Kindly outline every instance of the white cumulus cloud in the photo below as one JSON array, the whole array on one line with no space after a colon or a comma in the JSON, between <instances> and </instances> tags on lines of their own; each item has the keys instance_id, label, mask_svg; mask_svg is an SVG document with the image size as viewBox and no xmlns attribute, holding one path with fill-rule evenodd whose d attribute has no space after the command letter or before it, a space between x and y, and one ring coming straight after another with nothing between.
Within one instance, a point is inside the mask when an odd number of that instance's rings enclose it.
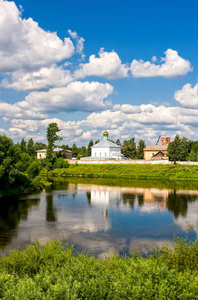
<instances>
[{"instance_id":1,"label":"white cumulus cloud","mask_svg":"<svg viewBox=\"0 0 198 300\"><path fill-rule=\"evenodd\" d=\"M176 91L174 96L176 101L180 103L183 107L196 108L198 108L198 82L193 88L192 85L188 83L189 84L184 85L182 89L177 91Z\"/></svg>"},{"instance_id":2,"label":"white cumulus cloud","mask_svg":"<svg viewBox=\"0 0 198 300\"><path fill-rule=\"evenodd\" d=\"M1 83L1 86L5 88L9 88L20 91L26 91L39 90L48 89L52 87L60 87L65 86L73 80L71 73L69 70L65 70L62 66L58 67L54 65L52 65L52 66L48 68L44 67L37 71L29 72L25 72L24 70L20 70L13 73L10 77L6 77Z\"/></svg>"},{"instance_id":3,"label":"white cumulus cloud","mask_svg":"<svg viewBox=\"0 0 198 300\"><path fill-rule=\"evenodd\" d=\"M121 61L117 53L113 51L111 52L105 52L103 48L101 48L99 53L99 57L94 56L96 55L91 55L89 58L89 62L85 64L80 64L80 68L76 70L74 74L75 78L83 78L89 76L97 76L104 77L110 79L114 79L123 78L128 76L129 67L126 65L121 63Z\"/></svg>"},{"instance_id":4,"label":"white cumulus cloud","mask_svg":"<svg viewBox=\"0 0 198 300\"><path fill-rule=\"evenodd\" d=\"M22 19L21 13L14 2L0 0L0 72L11 72L22 68L29 69L46 66L63 60L72 56L75 49L73 44L70 38L66 38L62 41L55 32L49 32L40 28L38 24L30 18L28 19Z\"/></svg>"},{"instance_id":5,"label":"white cumulus cloud","mask_svg":"<svg viewBox=\"0 0 198 300\"><path fill-rule=\"evenodd\" d=\"M31 119L39 119L46 118L48 113L56 113L64 111L92 111L104 109L112 103L104 99L113 93L113 87L109 83L104 84L97 82L84 82L76 81L69 84L65 87L57 88L53 88L47 91L43 91L39 92L38 91L32 92L27 96L26 96L24 101L18 102L14 104L4 103L6 102L0 102L0 115L8 118Z\"/></svg>"},{"instance_id":6,"label":"white cumulus cloud","mask_svg":"<svg viewBox=\"0 0 198 300\"><path fill-rule=\"evenodd\" d=\"M132 61L130 69L131 69L132 75L132 76L137 78L140 77L152 77L161 76L170 78L171 77L175 77L184 75L193 70L189 61L184 59L178 55L178 52L171 49L168 49L165 53L165 58L162 58L162 63L157 65L148 61L144 62L143 60L138 61L135 59ZM152 61L156 61L156 56L154 60L152 58Z\"/></svg>"}]
</instances>

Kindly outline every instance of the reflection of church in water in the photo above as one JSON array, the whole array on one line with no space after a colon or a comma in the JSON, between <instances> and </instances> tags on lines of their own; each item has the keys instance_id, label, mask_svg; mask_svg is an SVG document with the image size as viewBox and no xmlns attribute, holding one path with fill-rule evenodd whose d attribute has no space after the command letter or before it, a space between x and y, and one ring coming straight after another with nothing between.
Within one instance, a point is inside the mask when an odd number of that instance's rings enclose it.
<instances>
[{"instance_id":1,"label":"reflection of church in water","mask_svg":"<svg viewBox=\"0 0 198 300\"><path fill-rule=\"evenodd\" d=\"M90 205L96 206L100 206L108 209L111 207L118 208L122 210L139 208L144 211L161 210L166 210L166 204L169 194L169 190L160 190L152 188L145 189L143 188L128 188L104 186L90 185L78 185L78 188L82 190L86 190L87 196L89 200Z\"/></svg>"}]
</instances>

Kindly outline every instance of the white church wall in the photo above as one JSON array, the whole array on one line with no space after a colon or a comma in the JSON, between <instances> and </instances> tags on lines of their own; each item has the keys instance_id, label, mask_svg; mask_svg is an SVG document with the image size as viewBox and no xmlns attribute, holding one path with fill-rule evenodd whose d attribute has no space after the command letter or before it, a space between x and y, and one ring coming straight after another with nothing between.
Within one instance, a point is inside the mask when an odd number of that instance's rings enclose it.
<instances>
[{"instance_id":1,"label":"white church wall","mask_svg":"<svg viewBox=\"0 0 198 300\"><path fill-rule=\"evenodd\" d=\"M110 156L112 156L112 153L121 153L121 150L120 149L115 147L116 148L110 148Z\"/></svg>"},{"instance_id":2,"label":"white church wall","mask_svg":"<svg viewBox=\"0 0 198 300\"><path fill-rule=\"evenodd\" d=\"M91 151L91 156L94 157L109 157L110 155L110 149L108 148L92 148Z\"/></svg>"}]
</instances>

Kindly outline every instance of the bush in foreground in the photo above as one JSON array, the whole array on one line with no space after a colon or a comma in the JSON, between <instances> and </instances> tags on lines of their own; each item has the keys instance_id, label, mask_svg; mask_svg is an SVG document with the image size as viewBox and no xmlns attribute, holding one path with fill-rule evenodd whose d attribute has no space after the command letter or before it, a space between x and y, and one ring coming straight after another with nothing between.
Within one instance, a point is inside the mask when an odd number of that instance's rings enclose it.
<instances>
[{"instance_id":1,"label":"bush in foreground","mask_svg":"<svg viewBox=\"0 0 198 300\"><path fill-rule=\"evenodd\" d=\"M101 260L88 256L86 253L74 255L73 251L73 247L65 246L60 242L54 241L47 243L44 247L40 247L38 243L30 246L24 251L15 250L7 257L2 257L0 261L0 298L5 299L175 299L198 299L198 241L189 246L185 241L178 240L174 251L166 248L162 249L146 259L136 255L132 255L132 257L125 257L113 256L105 260Z\"/></svg>"}]
</instances>

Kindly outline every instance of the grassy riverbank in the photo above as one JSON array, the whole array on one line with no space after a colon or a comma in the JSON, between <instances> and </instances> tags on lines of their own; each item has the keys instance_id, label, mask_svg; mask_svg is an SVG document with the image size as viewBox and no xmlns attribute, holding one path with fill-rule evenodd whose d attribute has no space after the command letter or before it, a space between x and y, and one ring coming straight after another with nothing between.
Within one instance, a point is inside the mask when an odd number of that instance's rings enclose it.
<instances>
[{"instance_id":1,"label":"grassy riverbank","mask_svg":"<svg viewBox=\"0 0 198 300\"><path fill-rule=\"evenodd\" d=\"M26 251L12 251L8 257L4 257L0 259L0 298L3 299L160 299L198 299L198 241L189 246L185 241L177 241L174 251L165 248L158 251L148 258L143 258L137 255L132 255L132 257L120 257L115 255L103 260L96 259L85 254L73 254L73 247L68 247L57 241L52 241L41 247L37 244L29 246Z\"/></svg>"},{"instance_id":2,"label":"grassy riverbank","mask_svg":"<svg viewBox=\"0 0 198 300\"><path fill-rule=\"evenodd\" d=\"M110 178L114 178L137 179L148 179L179 180L198 180L198 166L190 165L165 165L161 164L151 165L127 164L129 165L119 164L103 164L99 165L95 164L88 164L84 165L78 164L71 164L68 168L56 169L50 172L51 175L60 176L80 176L87 177ZM46 173L44 169L42 173L43 175Z\"/></svg>"}]
</instances>

